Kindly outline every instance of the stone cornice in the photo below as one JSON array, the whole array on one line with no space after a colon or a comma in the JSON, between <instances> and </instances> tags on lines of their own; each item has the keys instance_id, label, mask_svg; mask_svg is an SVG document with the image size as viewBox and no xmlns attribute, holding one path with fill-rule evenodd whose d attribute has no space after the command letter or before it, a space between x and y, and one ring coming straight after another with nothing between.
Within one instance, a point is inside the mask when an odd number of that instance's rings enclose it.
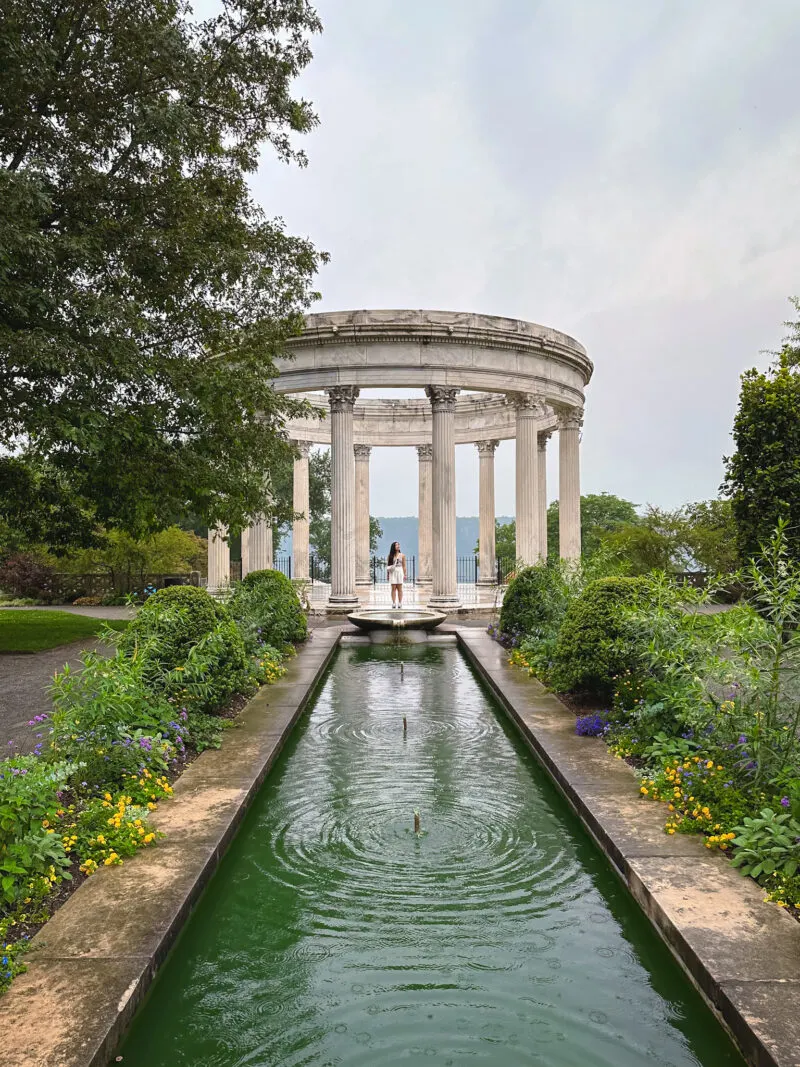
<instances>
[{"instance_id":1,"label":"stone cornice","mask_svg":"<svg viewBox=\"0 0 800 1067\"><path fill-rule=\"evenodd\" d=\"M582 345L573 338L559 331L523 320L461 312L398 309L394 310L366 310L308 314L304 332L286 343L289 349L321 345L361 344L378 341L384 343L405 343L411 340L424 344L480 345L484 347L549 354L580 366L585 382L589 381L594 367Z\"/></svg>"}]
</instances>

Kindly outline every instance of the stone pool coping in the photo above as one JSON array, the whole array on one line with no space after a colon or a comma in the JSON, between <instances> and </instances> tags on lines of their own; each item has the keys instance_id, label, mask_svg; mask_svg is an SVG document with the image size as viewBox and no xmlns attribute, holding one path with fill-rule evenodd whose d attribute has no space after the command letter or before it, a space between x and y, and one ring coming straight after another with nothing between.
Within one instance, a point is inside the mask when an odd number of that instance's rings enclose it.
<instances>
[{"instance_id":1,"label":"stone pool coping","mask_svg":"<svg viewBox=\"0 0 800 1067\"><path fill-rule=\"evenodd\" d=\"M204 752L177 780L172 800L161 804L152 821L168 836L155 848L143 850L119 867L103 868L81 885L32 940L27 957L28 973L18 976L0 1002L0 1062L5 1067L105 1067L151 983L230 842L291 731L312 696L337 647L341 627L314 628L312 638L289 663L285 677L259 691L237 720L238 728L225 733L221 749Z\"/></svg>"},{"instance_id":2,"label":"stone pool coping","mask_svg":"<svg viewBox=\"0 0 800 1067\"><path fill-rule=\"evenodd\" d=\"M527 743L598 844L618 874L753 1067L798 1067L800 1060L800 923L776 905L764 902L762 889L751 879L742 877L720 853L708 851L697 837L664 833L664 805L643 800L630 766L613 756L601 740L576 736L574 715L536 680L508 664L508 653L483 631L453 626L460 647L509 715Z\"/></svg>"}]
</instances>

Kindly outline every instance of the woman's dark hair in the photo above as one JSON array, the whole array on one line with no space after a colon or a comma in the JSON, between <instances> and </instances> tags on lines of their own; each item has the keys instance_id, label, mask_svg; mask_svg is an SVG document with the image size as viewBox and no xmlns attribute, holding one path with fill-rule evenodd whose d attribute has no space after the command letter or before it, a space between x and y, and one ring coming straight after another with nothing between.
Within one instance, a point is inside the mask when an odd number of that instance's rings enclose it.
<instances>
[{"instance_id":1,"label":"woman's dark hair","mask_svg":"<svg viewBox=\"0 0 800 1067\"><path fill-rule=\"evenodd\" d=\"M391 567L394 563L396 557L399 552L400 548L399 542L394 541L391 546L388 558L388 563L387 565Z\"/></svg>"}]
</instances>

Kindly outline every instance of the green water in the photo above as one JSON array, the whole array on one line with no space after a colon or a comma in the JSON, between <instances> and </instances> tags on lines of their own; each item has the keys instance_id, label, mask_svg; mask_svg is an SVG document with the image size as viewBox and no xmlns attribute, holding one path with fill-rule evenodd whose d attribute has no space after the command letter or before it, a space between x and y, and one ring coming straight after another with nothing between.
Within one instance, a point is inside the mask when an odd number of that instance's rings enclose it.
<instances>
[{"instance_id":1,"label":"green water","mask_svg":"<svg viewBox=\"0 0 800 1067\"><path fill-rule=\"evenodd\" d=\"M742 1060L569 810L514 734L455 648L385 647L340 650L313 705L273 771L143 1007L121 1052L125 1067L314 1067L421 1064L571 1067L637 1067L650 1061L666 1067L742 1065ZM420 811L422 834L413 834L413 809Z\"/></svg>"}]
</instances>

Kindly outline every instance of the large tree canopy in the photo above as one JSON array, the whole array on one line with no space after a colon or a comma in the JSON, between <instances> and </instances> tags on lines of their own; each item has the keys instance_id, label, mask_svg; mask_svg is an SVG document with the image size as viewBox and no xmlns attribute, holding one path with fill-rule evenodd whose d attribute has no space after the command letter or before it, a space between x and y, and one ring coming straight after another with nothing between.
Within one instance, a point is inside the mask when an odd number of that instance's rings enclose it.
<instances>
[{"instance_id":1,"label":"large tree canopy","mask_svg":"<svg viewBox=\"0 0 800 1067\"><path fill-rule=\"evenodd\" d=\"M0 444L7 453L25 449L65 476L76 496L90 504L98 521L137 533L158 528L183 509L235 527L267 506L264 472L286 453L280 430L283 417L298 411L297 403L274 393L269 385L281 341L299 329L321 257L308 241L291 237L252 200L246 183L267 143L282 161L305 162L289 138L317 123L308 103L291 96L291 81L311 59L308 39L321 25L306 0L223 0L219 15L198 22L182 0L59 0L6 0L0 25L0 366Z\"/></svg>"},{"instance_id":2,"label":"large tree canopy","mask_svg":"<svg viewBox=\"0 0 800 1067\"><path fill-rule=\"evenodd\" d=\"M743 558L758 556L762 545L767 545L780 518L788 520L786 536L794 557L800 557L800 322L790 325L791 333L776 361L764 374L752 368L742 375L739 406L732 433L737 450L726 461L726 477L723 489L730 498L737 532L739 550ZM796 310L800 311L800 302L793 300Z\"/></svg>"}]
</instances>

